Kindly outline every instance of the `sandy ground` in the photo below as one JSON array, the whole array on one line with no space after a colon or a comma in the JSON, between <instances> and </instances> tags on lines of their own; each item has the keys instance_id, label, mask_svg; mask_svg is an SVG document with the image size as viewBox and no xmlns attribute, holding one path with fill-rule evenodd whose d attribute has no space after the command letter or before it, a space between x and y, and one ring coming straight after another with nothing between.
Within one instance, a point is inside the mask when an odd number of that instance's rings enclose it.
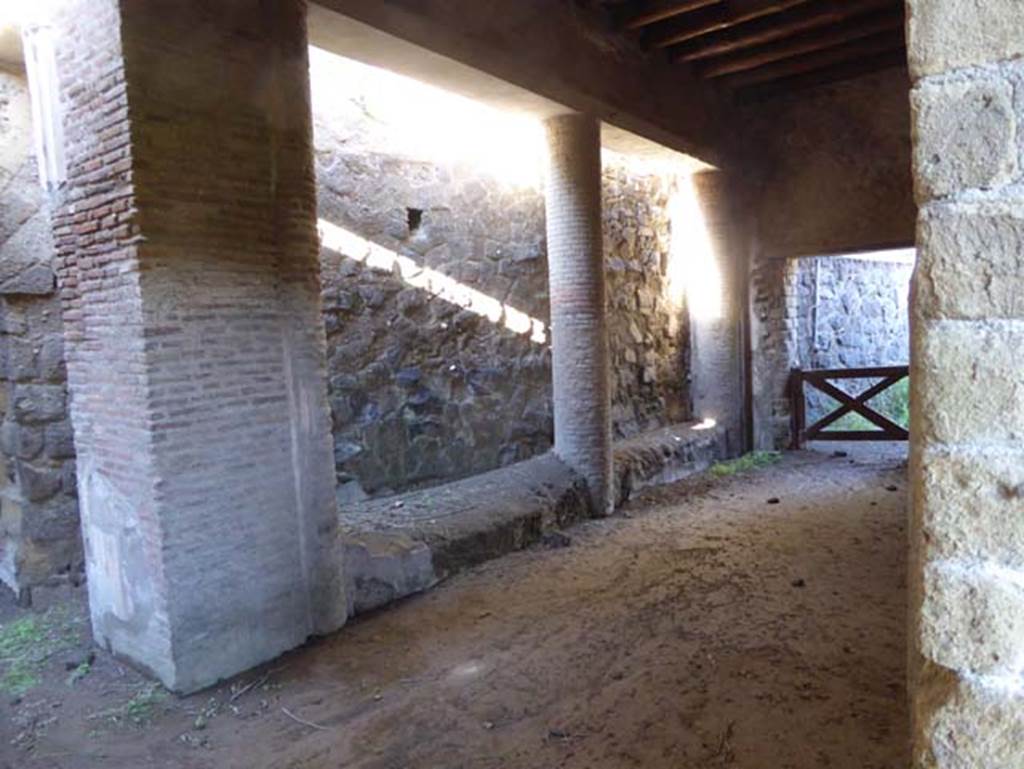
<instances>
[{"instance_id":1,"label":"sandy ground","mask_svg":"<svg viewBox=\"0 0 1024 769\"><path fill-rule=\"evenodd\" d=\"M841 458L813 451L787 455L779 465L720 480L695 479L645 493L616 518L586 523L568 532L571 544L517 553L460 575L426 595L351 623L344 630L226 684L188 698L165 697L140 676L101 652L85 667L81 595L58 597L65 630L79 640L43 661L42 682L18 699L5 694L0 702L0 768L11 769L262 767L277 769L326 769L624 767L784 769L904 767L905 466L898 452L874 446ZM25 616L5 599L0 624Z\"/></svg>"}]
</instances>

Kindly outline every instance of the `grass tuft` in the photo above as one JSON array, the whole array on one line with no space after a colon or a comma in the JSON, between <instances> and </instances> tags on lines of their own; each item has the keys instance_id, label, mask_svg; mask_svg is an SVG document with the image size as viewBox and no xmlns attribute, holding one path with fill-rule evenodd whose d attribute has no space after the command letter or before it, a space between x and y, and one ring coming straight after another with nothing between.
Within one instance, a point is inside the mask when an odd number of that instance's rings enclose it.
<instances>
[{"instance_id":1,"label":"grass tuft","mask_svg":"<svg viewBox=\"0 0 1024 769\"><path fill-rule=\"evenodd\" d=\"M17 697L38 685L45 662L54 655L74 647L79 639L76 619L66 609L54 608L44 613L21 617L0 626L0 693Z\"/></svg>"},{"instance_id":2,"label":"grass tuft","mask_svg":"<svg viewBox=\"0 0 1024 769\"><path fill-rule=\"evenodd\" d=\"M126 702L120 705L91 714L87 718L91 720L105 720L117 725L126 725L143 726L147 724L155 717L158 706L168 698L167 692L158 683L152 682L146 684L140 689Z\"/></svg>"},{"instance_id":3,"label":"grass tuft","mask_svg":"<svg viewBox=\"0 0 1024 769\"><path fill-rule=\"evenodd\" d=\"M713 464L709 472L716 477L726 477L772 465L780 461L782 456L780 452L768 451L755 451L733 460Z\"/></svg>"}]
</instances>

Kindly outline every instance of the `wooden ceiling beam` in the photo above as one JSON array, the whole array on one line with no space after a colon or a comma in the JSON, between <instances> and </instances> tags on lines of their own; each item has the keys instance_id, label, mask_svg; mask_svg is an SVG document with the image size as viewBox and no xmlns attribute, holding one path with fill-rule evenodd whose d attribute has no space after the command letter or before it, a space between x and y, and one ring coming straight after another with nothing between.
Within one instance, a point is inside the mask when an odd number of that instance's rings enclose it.
<instances>
[{"instance_id":1,"label":"wooden ceiling beam","mask_svg":"<svg viewBox=\"0 0 1024 769\"><path fill-rule=\"evenodd\" d=\"M622 28L628 30L637 30L655 23L707 7L720 4L724 0L647 0L640 5L639 10L633 11L621 24Z\"/></svg>"},{"instance_id":2,"label":"wooden ceiling beam","mask_svg":"<svg viewBox=\"0 0 1024 769\"><path fill-rule=\"evenodd\" d=\"M671 55L677 61L695 61L778 40L797 34L837 23L873 11L902 6L902 2L891 0L828 0L828 2L793 6L771 16L721 27L709 33L689 38L687 44L679 46L677 41Z\"/></svg>"},{"instance_id":3,"label":"wooden ceiling beam","mask_svg":"<svg viewBox=\"0 0 1024 769\"><path fill-rule=\"evenodd\" d=\"M734 93L734 100L740 104L751 104L785 96L812 88L862 77L882 70L900 68L906 70L907 62L906 52L901 49L883 53L870 57L843 62L803 74L782 78L771 82L740 89Z\"/></svg>"},{"instance_id":4,"label":"wooden ceiling beam","mask_svg":"<svg viewBox=\"0 0 1024 769\"><path fill-rule=\"evenodd\" d=\"M903 29L904 15L901 6L853 18L843 23L817 31L806 32L761 46L746 48L732 54L711 59L698 67L698 74L705 78L716 78L761 67L779 61L826 49L884 32Z\"/></svg>"},{"instance_id":5,"label":"wooden ceiling beam","mask_svg":"<svg viewBox=\"0 0 1024 769\"><path fill-rule=\"evenodd\" d=\"M770 18L776 14L804 5L810 4L814 0L773 0L771 2L746 9L728 4L717 5L678 20L671 20L650 31L644 42L652 48L667 48L735 25L760 19Z\"/></svg>"},{"instance_id":6,"label":"wooden ceiling beam","mask_svg":"<svg viewBox=\"0 0 1024 769\"><path fill-rule=\"evenodd\" d=\"M724 77L719 80L733 90L804 74L849 61L878 56L896 51L905 51L905 43L902 29L875 34L870 37L837 46L824 50L788 59L755 69L749 70Z\"/></svg>"}]
</instances>

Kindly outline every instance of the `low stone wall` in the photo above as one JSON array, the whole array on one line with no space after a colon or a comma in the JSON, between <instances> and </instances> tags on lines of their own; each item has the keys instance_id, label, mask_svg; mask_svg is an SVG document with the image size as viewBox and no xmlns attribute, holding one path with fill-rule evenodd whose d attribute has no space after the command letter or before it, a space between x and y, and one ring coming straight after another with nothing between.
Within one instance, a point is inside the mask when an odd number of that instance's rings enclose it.
<instances>
[{"instance_id":1,"label":"low stone wall","mask_svg":"<svg viewBox=\"0 0 1024 769\"><path fill-rule=\"evenodd\" d=\"M26 81L21 75L0 70L0 581L19 592L44 581L78 576L82 563L72 433L68 415L60 304L55 293L49 218L31 150L31 115Z\"/></svg>"},{"instance_id":2,"label":"low stone wall","mask_svg":"<svg viewBox=\"0 0 1024 769\"><path fill-rule=\"evenodd\" d=\"M551 452L527 461L440 486L351 505L340 514L351 614L359 614L427 589L450 576L483 561L545 541L556 547L567 545L568 538L554 533L584 519L588 512L586 482ZM729 454L725 427L689 423L673 425L617 442L614 452L617 505L626 501L631 494L647 486L670 482L698 473Z\"/></svg>"}]
</instances>

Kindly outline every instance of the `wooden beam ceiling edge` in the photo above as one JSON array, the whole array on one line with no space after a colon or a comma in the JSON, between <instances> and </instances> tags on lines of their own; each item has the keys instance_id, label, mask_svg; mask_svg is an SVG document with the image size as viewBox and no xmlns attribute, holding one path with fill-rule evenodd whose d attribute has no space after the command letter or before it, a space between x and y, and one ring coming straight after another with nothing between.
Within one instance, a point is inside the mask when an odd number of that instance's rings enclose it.
<instances>
[{"instance_id":1,"label":"wooden beam ceiling edge","mask_svg":"<svg viewBox=\"0 0 1024 769\"><path fill-rule=\"evenodd\" d=\"M906 70L907 60L905 49L898 49L867 58L843 62L807 73L779 79L774 81L736 90L734 94L734 101L740 105L750 105L778 98L809 89L853 79L889 69L901 68Z\"/></svg>"},{"instance_id":2,"label":"wooden beam ceiling edge","mask_svg":"<svg viewBox=\"0 0 1024 769\"><path fill-rule=\"evenodd\" d=\"M676 16L685 14L708 6L720 4L723 0L687 0L683 3L679 0L674 0L670 2L648 2L644 5L644 9L628 17L621 25L624 30L636 30Z\"/></svg>"},{"instance_id":3,"label":"wooden beam ceiling edge","mask_svg":"<svg viewBox=\"0 0 1024 769\"><path fill-rule=\"evenodd\" d=\"M705 78L716 78L756 68L779 61L830 48L877 34L894 30L903 30L904 15L900 7L851 19L847 22L818 32L805 33L762 46L743 49L737 53L712 59L707 63L698 67L698 74Z\"/></svg>"},{"instance_id":4,"label":"wooden beam ceiling edge","mask_svg":"<svg viewBox=\"0 0 1024 769\"><path fill-rule=\"evenodd\" d=\"M891 0L848 0L841 4L831 3L825 6L794 7L773 16L731 25L717 30L715 35L700 35L711 39L700 40L693 38L688 46L677 46L669 53L675 61L695 61L782 39L789 36L816 29L861 15L898 6Z\"/></svg>"},{"instance_id":5,"label":"wooden beam ceiling edge","mask_svg":"<svg viewBox=\"0 0 1024 769\"><path fill-rule=\"evenodd\" d=\"M902 51L906 49L902 30L879 33L873 36L828 49L784 60L770 65L721 78L720 81L733 90L792 76L803 74L853 59L880 55L894 51Z\"/></svg>"},{"instance_id":6,"label":"wooden beam ceiling edge","mask_svg":"<svg viewBox=\"0 0 1024 769\"><path fill-rule=\"evenodd\" d=\"M740 24L770 18L778 14L813 3L813 0L778 0L771 4L746 13L730 14L727 6L718 6L708 9L708 14L693 14L691 18L680 19L676 25L663 25L660 35L657 30L651 32L646 42L652 48L666 48Z\"/></svg>"}]
</instances>

